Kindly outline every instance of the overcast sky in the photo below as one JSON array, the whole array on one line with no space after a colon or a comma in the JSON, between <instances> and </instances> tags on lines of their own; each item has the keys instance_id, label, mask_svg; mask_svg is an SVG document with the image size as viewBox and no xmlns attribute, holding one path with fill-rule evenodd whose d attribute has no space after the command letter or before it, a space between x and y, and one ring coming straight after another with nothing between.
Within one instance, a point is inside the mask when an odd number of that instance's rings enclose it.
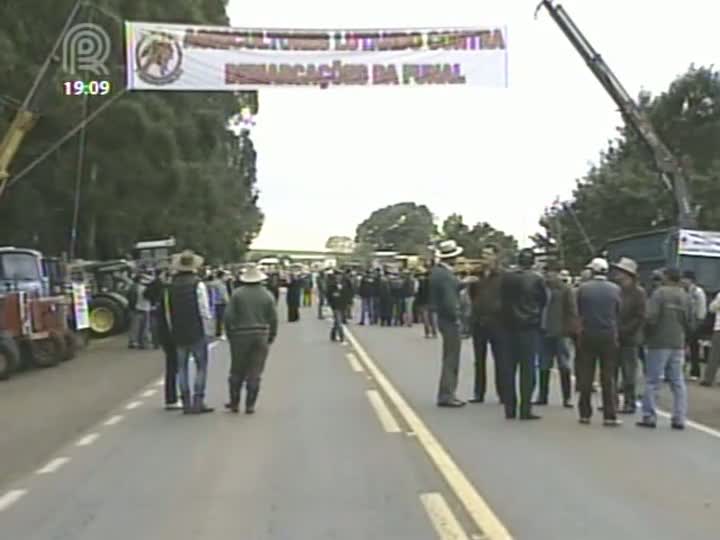
<instances>
[{"instance_id":1,"label":"overcast sky","mask_svg":"<svg viewBox=\"0 0 720 540\"><path fill-rule=\"evenodd\" d=\"M621 121L613 104L545 11L534 21L535 0L397 0L366 0L354 3L331 0L265 0L251 3L230 0L229 11L233 27L322 28L399 28L508 25L509 89L446 87L425 88L271 89L261 92L259 113L253 135L258 152L258 173L265 224L254 248L320 249L329 235L354 235L355 227L377 208L405 200L427 205L439 220L457 211L471 224L481 220L516 236L523 245L537 228L537 219L555 197L569 198L577 177L582 177ZM706 0L661 1L647 0L566 0L562 4L634 97L643 88L659 93L692 62L706 66L720 59L717 35L717 3Z\"/></svg>"}]
</instances>

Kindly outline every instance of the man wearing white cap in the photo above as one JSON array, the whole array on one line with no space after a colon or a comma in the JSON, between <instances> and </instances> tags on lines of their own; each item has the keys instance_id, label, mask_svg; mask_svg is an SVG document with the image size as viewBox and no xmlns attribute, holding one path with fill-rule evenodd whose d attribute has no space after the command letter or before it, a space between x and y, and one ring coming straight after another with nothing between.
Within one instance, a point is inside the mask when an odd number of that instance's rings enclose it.
<instances>
[{"instance_id":1,"label":"man wearing white cap","mask_svg":"<svg viewBox=\"0 0 720 540\"><path fill-rule=\"evenodd\" d=\"M250 266L240 277L241 285L232 295L224 316L225 327L230 342L231 362L229 381L229 401L225 408L237 414L243 383L246 388L246 414L252 414L255 410L255 406L259 393L261 380L270 346L274 341L277 334L278 321L274 297L262 284L268 277L255 266Z\"/></svg>"},{"instance_id":2,"label":"man wearing white cap","mask_svg":"<svg viewBox=\"0 0 720 540\"><path fill-rule=\"evenodd\" d=\"M437 400L438 406L455 408L463 407L466 403L457 398L456 393L458 382L461 347L460 308L460 300L459 296L462 285L454 273L451 263L464 251L454 240L447 240L440 243L435 256L441 261L431 270L430 285L430 304L437 314L439 330L442 336L442 369Z\"/></svg>"},{"instance_id":3,"label":"man wearing white cap","mask_svg":"<svg viewBox=\"0 0 720 540\"><path fill-rule=\"evenodd\" d=\"M618 322L621 306L621 288L616 284L607 280L609 265L604 258L596 258L591 261L589 268L594 276L580 286L577 294L578 310L581 321L581 331L577 359L577 371L580 394L579 404L580 423L589 425L592 414L591 395L596 366L600 364L604 425L617 426L621 424L617 417L616 407L617 401L615 379L619 342L619 327Z\"/></svg>"}]
</instances>

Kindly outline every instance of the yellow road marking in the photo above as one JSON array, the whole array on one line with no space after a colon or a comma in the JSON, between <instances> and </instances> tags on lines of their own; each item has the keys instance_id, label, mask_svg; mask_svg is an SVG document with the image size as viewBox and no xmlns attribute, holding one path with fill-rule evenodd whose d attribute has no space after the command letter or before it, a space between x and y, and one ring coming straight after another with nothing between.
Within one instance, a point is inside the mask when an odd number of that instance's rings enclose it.
<instances>
[{"instance_id":1,"label":"yellow road marking","mask_svg":"<svg viewBox=\"0 0 720 540\"><path fill-rule=\"evenodd\" d=\"M442 495L435 493L420 494L420 499L437 533L441 540L470 540L455 517Z\"/></svg>"},{"instance_id":2,"label":"yellow road marking","mask_svg":"<svg viewBox=\"0 0 720 540\"><path fill-rule=\"evenodd\" d=\"M377 390L367 390L367 396L379 419L385 431L391 433L397 433L401 431L398 424L380 395Z\"/></svg>"},{"instance_id":3,"label":"yellow road marking","mask_svg":"<svg viewBox=\"0 0 720 540\"><path fill-rule=\"evenodd\" d=\"M363 369L356 356L352 353L348 353L346 356L354 372L361 372L364 370Z\"/></svg>"},{"instance_id":4,"label":"yellow road marking","mask_svg":"<svg viewBox=\"0 0 720 540\"><path fill-rule=\"evenodd\" d=\"M489 540L513 540L513 537L447 452L418 416L380 370L351 332L346 329L345 333L352 344L359 358L397 409L412 431L416 433L418 440L476 524L483 532Z\"/></svg>"}]
</instances>

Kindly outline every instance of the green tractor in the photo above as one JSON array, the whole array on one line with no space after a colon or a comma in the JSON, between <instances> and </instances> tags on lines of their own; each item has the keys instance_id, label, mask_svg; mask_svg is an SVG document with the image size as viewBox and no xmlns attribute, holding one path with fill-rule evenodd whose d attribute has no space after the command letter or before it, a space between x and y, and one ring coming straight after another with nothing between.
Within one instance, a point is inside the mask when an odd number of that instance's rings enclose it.
<instances>
[{"instance_id":1,"label":"green tractor","mask_svg":"<svg viewBox=\"0 0 720 540\"><path fill-rule=\"evenodd\" d=\"M122 259L107 261L78 261L71 264L71 271L74 277L83 281L89 285L90 295L89 310L90 330L94 337L108 337L119 334L127 330L129 323L129 305L127 296L132 284L132 275L136 269L133 262Z\"/></svg>"}]
</instances>

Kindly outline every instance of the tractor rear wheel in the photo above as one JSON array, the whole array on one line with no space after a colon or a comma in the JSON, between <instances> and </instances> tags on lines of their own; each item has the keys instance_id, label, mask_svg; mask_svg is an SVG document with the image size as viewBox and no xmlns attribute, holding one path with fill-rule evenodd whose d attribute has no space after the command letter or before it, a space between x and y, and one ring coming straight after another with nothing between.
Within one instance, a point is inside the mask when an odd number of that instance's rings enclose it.
<instances>
[{"instance_id":1,"label":"tractor rear wheel","mask_svg":"<svg viewBox=\"0 0 720 540\"><path fill-rule=\"evenodd\" d=\"M101 297L92 301L90 307L90 327L92 334L96 337L108 337L121 332L124 328L126 319L123 307L111 299Z\"/></svg>"},{"instance_id":2,"label":"tractor rear wheel","mask_svg":"<svg viewBox=\"0 0 720 540\"><path fill-rule=\"evenodd\" d=\"M43 368L56 366L64 357L65 353L65 344L61 335L55 334L51 334L48 338L40 340L34 340L29 342L32 363L37 367Z\"/></svg>"},{"instance_id":3,"label":"tractor rear wheel","mask_svg":"<svg viewBox=\"0 0 720 540\"><path fill-rule=\"evenodd\" d=\"M0 380L6 380L18 369L20 361L19 351L13 339L0 337Z\"/></svg>"}]
</instances>

